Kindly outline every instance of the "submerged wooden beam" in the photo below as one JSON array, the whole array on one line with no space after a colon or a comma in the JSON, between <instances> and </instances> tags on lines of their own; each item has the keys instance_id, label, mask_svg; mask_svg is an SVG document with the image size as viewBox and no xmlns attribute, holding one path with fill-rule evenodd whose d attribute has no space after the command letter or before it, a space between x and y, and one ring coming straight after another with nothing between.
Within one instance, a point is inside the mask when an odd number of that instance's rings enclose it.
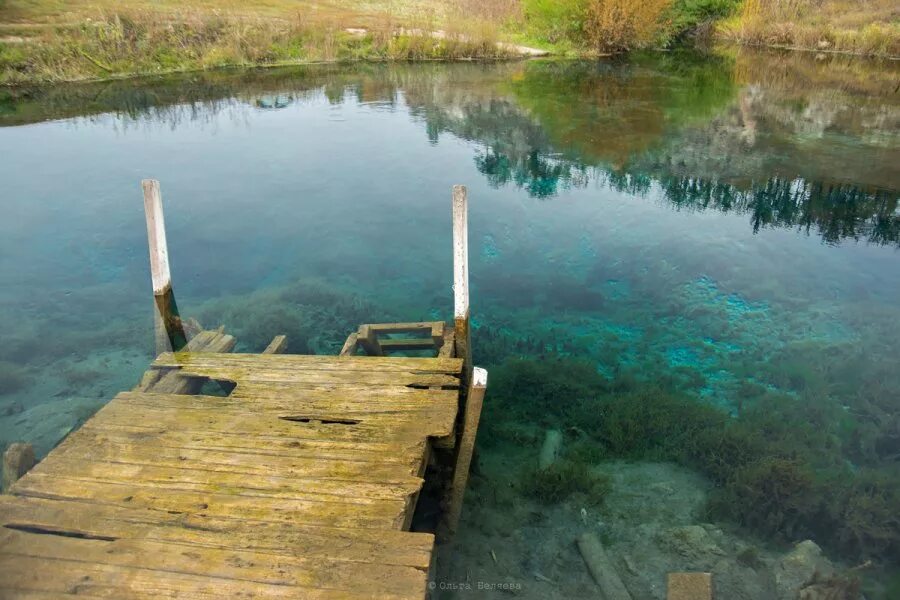
<instances>
[{"instance_id":1,"label":"submerged wooden beam","mask_svg":"<svg viewBox=\"0 0 900 600\"><path fill-rule=\"evenodd\" d=\"M287 348L287 337L284 335L279 335L274 337L268 346L263 350L262 354L281 354L285 352Z\"/></svg>"},{"instance_id":2,"label":"submerged wooden beam","mask_svg":"<svg viewBox=\"0 0 900 600\"><path fill-rule=\"evenodd\" d=\"M454 534L457 528L461 514L465 490L474 450L475 441L487 385L488 373L485 369L474 367L468 389L466 407L463 417L462 428L452 484L451 485L449 506L446 514L443 535L445 536Z\"/></svg>"},{"instance_id":3,"label":"submerged wooden beam","mask_svg":"<svg viewBox=\"0 0 900 600\"><path fill-rule=\"evenodd\" d=\"M357 340L364 350L369 356L384 356L384 354L377 338L376 331L369 325L361 325L358 332L358 336Z\"/></svg>"},{"instance_id":4,"label":"submerged wooden beam","mask_svg":"<svg viewBox=\"0 0 900 600\"><path fill-rule=\"evenodd\" d=\"M2 492L7 492L12 485L35 465L35 456L33 446L28 443L17 442L9 445L3 455L2 474Z\"/></svg>"},{"instance_id":5,"label":"submerged wooden beam","mask_svg":"<svg viewBox=\"0 0 900 600\"><path fill-rule=\"evenodd\" d=\"M632 600L630 593L620 578L610 559L596 535L592 531L581 535L576 541L577 546L593 578L599 587L603 598L607 600Z\"/></svg>"},{"instance_id":6,"label":"submerged wooden beam","mask_svg":"<svg viewBox=\"0 0 900 600\"><path fill-rule=\"evenodd\" d=\"M358 332L354 332L349 335L342 348L338 356L352 356L356 354L357 347L358 343Z\"/></svg>"}]
</instances>

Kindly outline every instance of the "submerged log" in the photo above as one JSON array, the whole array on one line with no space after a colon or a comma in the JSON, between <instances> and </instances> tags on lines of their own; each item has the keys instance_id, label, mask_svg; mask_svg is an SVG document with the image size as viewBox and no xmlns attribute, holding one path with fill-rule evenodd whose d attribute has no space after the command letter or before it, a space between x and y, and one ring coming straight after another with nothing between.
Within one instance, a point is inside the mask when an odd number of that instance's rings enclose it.
<instances>
[{"instance_id":1,"label":"submerged log","mask_svg":"<svg viewBox=\"0 0 900 600\"><path fill-rule=\"evenodd\" d=\"M578 548L593 578L599 587L604 600L632 600L631 596L618 574L596 535L592 533L585 533L576 540Z\"/></svg>"},{"instance_id":2,"label":"submerged log","mask_svg":"<svg viewBox=\"0 0 900 600\"><path fill-rule=\"evenodd\" d=\"M544 470L552 466L558 459L561 453L563 437L561 432L557 430L548 430L545 435L544 441L540 452L539 461L539 469Z\"/></svg>"},{"instance_id":3,"label":"submerged log","mask_svg":"<svg viewBox=\"0 0 900 600\"><path fill-rule=\"evenodd\" d=\"M35 465L35 456L33 446L28 443L17 442L11 444L3 454L2 479L2 492L7 492L14 483L28 472Z\"/></svg>"}]
</instances>

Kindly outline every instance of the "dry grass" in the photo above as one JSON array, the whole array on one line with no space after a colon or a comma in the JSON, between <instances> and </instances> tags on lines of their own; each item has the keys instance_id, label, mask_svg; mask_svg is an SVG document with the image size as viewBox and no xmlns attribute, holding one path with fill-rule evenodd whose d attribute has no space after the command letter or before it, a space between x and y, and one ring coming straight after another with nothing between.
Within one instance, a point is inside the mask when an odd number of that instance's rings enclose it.
<instances>
[{"instance_id":1,"label":"dry grass","mask_svg":"<svg viewBox=\"0 0 900 600\"><path fill-rule=\"evenodd\" d=\"M741 13L733 19L726 21L719 26L719 36L725 39L752 45L774 45L826 51L840 51L873 56L900 56L900 6L893 0L745 0Z\"/></svg>"},{"instance_id":2,"label":"dry grass","mask_svg":"<svg viewBox=\"0 0 900 600\"><path fill-rule=\"evenodd\" d=\"M657 40L665 27L664 16L672 4L672 0L591 0L588 7L585 30L589 43L603 52L617 52L626 51L632 48L648 46Z\"/></svg>"},{"instance_id":3,"label":"dry grass","mask_svg":"<svg viewBox=\"0 0 900 600\"><path fill-rule=\"evenodd\" d=\"M65 5L68 12L46 11L37 16L21 8L25 3L14 2L0 13L5 22L21 28L26 25L16 19L34 18L23 42L0 43L0 83L11 84L81 80L237 66L357 60L447 60L507 57L509 51L498 47L498 28L489 19L455 19L453 27L445 27L448 5L431 1L405 1L398 11L369 12L360 18L361 3L340 2L313 10L303 3L274 0L263 2L240 3L240 11L228 12L220 8L231 3L198 2L188 11L168 7L176 3L164 1L146 9L137 1L138 8L90 9L78 1ZM341 6L353 4L357 12L341 11ZM346 29L364 27L367 32L353 34ZM255 3L260 5L260 14L248 14ZM422 6L421 13L410 14L410 8ZM439 37L430 33L438 28L445 32ZM400 4L384 2L384 6L395 7Z\"/></svg>"}]
</instances>

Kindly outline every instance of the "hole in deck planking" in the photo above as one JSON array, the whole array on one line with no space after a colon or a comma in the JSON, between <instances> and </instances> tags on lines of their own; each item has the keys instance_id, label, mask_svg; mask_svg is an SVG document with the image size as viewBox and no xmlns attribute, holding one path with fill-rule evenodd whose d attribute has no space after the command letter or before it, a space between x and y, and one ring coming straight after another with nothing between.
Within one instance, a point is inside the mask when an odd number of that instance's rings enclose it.
<instances>
[{"instance_id":1,"label":"hole in deck planking","mask_svg":"<svg viewBox=\"0 0 900 600\"><path fill-rule=\"evenodd\" d=\"M30 525L10 523L4 525L5 528L17 531L34 534L51 535L62 537L93 540L108 541L112 542L120 539L116 537L93 534L84 532L46 527L35 525Z\"/></svg>"},{"instance_id":2,"label":"hole in deck planking","mask_svg":"<svg viewBox=\"0 0 900 600\"><path fill-rule=\"evenodd\" d=\"M220 379L215 379L209 378L204 381L200 390L200 395L223 397L229 397L237 385L235 381Z\"/></svg>"},{"instance_id":3,"label":"hole in deck planking","mask_svg":"<svg viewBox=\"0 0 900 600\"><path fill-rule=\"evenodd\" d=\"M319 423L327 425L329 424L348 425L355 425L360 423L360 421L355 419L325 418L304 416L300 415L289 415L287 416L280 416L279 419L301 423Z\"/></svg>"}]
</instances>

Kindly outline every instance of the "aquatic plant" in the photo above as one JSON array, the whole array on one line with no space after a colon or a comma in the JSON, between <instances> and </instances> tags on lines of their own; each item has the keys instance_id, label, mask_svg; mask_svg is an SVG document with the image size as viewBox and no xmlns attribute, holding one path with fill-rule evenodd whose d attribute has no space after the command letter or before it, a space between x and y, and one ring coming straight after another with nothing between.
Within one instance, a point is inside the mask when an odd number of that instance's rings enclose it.
<instances>
[{"instance_id":1,"label":"aquatic plant","mask_svg":"<svg viewBox=\"0 0 900 600\"><path fill-rule=\"evenodd\" d=\"M291 285L235 298L218 299L201 308L199 320L203 323L224 323L228 331L236 336L243 348L258 351L265 347L275 335L284 334L288 337L290 351L295 353L336 354L349 334L376 313L369 303L354 293L345 291L330 283L315 279L303 279Z\"/></svg>"},{"instance_id":2,"label":"aquatic plant","mask_svg":"<svg viewBox=\"0 0 900 600\"><path fill-rule=\"evenodd\" d=\"M900 472L887 473L868 470L849 476L837 476L827 481L819 491L824 507L824 511L828 516L826 521L833 529L821 533L829 534L832 543L848 555L869 558L885 557L900 565L900 515L896 509L900 504Z\"/></svg>"},{"instance_id":3,"label":"aquatic plant","mask_svg":"<svg viewBox=\"0 0 900 600\"><path fill-rule=\"evenodd\" d=\"M517 420L535 423L558 423L560 419L597 395L598 390L605 388L607 381L592 364L586 361L549 357L545 360L512 359L503 363L502 367L492 371L492 393L488 405L495 411L507 412Z\"/></svg>"},{"instance_id":4,"label":"aquatic plant","mask_svg":"<svg viewBox=\"0 0 900 600\"><path fill-rule=\"evenodd\" d=\"M735 471L726 485L716 491L711 498L710 507L713 514L733 519L740 524L764 535L788 541L804 535L807 531L810 512L815 512L815 498L813 494L813 475L807 466L798 461L768 457L756 461Z\"/></svg>"},{"instance_id":5,"label":"aquatic plant","mask_svg":"<svg viewBox=\"0 0 900 600\"><path fill-rule=\"evenodd\" d=\"M26 368L11 362L5 361L0 361L0 395L12 394L26 387L31 382Z\"/></svg>"},{"instance_id":6,"label":"aquatic plant","mask_svg":"<svg viewBox=\"0 0 900 600\"><path fill-rule=\"evenodd\" d=\"M576 493L584 494L587 502L594 505L600 505L611 488L611 479L606 475L592 471L585 463L564 459L543 470L536 467L528 467L521 476L521 489L525 494L544 504L553 504L561 502Z\"/></svg>"},{"instance_id":7,"label":"aquatic plant","mask_svg":"<svg viewBox=\"0 0 900 600\"><path fill-rule=\"evenodd\" d=\"M600 377L588 362L558 357L542 361L514 359L494 368L491 403L496 403L486 422L488 429L500 427L490 421L506 422L505 429L514 430L517 424L550 424L568 432L573 443L563 470L541 475L529 469L526 493L551 503L570 494L586 465L613 458L672 460L699 470L718 485L709 500L710 515L739 524L769 538L783 540L810 538L852 560L869 558L900 564L900 520L894 507L900 506L900 474L895 467L854 471L848 468L844 453L848 429L842 423L843 409L829 398L765 393L752 399L736 419L719 408L700 403L696 398L631 377L625 382Z\"/></svg>"}]
</instances>

